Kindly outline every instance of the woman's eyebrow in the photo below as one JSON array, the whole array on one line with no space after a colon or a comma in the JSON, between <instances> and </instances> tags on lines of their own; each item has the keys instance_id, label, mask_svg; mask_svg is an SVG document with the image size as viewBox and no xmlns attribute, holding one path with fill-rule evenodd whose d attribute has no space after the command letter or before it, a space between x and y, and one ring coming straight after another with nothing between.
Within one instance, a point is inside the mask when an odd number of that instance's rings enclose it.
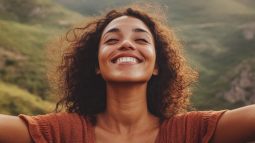
<instances>
[{"instance_id":1,"label":"woman's eyebrow","mask_svg":"<svg viewBox=\"0 0 255 143\"><path fill-rule=\"evenodd\" d=\"M135 28L131 31L136 32L144 32L148 34L150 33L146 30L139 28Z\"/></svg>"},{"instance_id":2,"label":"woman's eyebrow","mask_svg":"<svg viewBox=\"0 0 255 143\"><path fill-rule=\"evenodd\" d=\"M137 32L141 33L139 32L144 33L147 35L145 36L152 40L151 34L146 30L139 28L135 28L131 31Z\"/></svg>"},{"instance_id":3,"label":"woman's eyebrow","mask_svg":"<svg viewBox=\"0 0 255 143\"><path fill-rule=\"evenodd\" d=\"M113 28L104 33L104 36L109 33L121 32L120 31L118 28Z\"/></svg>"},{"instance_id":4,"label":"woman's eyebrow","mask_svg":"<svg viewBox=\"0 0 255 143\"><path fill-rule=\"evenodd\" d=\"M148 31L141 28L135 28L131 31L136 32L144 32L148 34L150 33ZM104 35L108 33L120 32L120 29L116 28L113 28L104 33Z\"/></svg>"},{"instance_id":5,"label":"woman's eyebrow","mask_svg":"<svg viewBox=\"0 0 255 143\"><path fill-rule=\"evenodd\" d=\"M132 29L133 32L140 33L146 33L146 34L150 39L150 35L151 35L148 31L141 28L136 28ZM103 40L105 36L109 33L119 33L120 31L120 29L118 28L113 28L109 30L103 34Z\"/></svg>"}]
</instances>

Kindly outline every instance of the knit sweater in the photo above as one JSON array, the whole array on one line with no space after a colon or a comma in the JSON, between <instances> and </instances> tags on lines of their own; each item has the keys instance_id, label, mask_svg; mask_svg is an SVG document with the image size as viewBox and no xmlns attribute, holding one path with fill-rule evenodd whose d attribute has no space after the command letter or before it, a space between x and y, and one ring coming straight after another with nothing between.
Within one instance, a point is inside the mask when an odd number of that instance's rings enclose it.
<instances>
[{"instance_id":1,"label":"knit sweater","mask_svg":"<svg viewBox=\"0 0 255 143\"><path fill-rule=\"evenodd\" d=\"M82 116L75 113L70 113L63 112L59 113L52 113L44 115L30 116L22 114L18 116L26 123L30 134L32 138L35 143L96 143L95 136L95 131L93 126L90 122L86 116ZM194 111L182 114L179 114L172 117L164 120L160 126L160 129L156 139L155 143L208 143L215 131L218 121L225 110L221 111Z\"/></svg>"}]
</instances>

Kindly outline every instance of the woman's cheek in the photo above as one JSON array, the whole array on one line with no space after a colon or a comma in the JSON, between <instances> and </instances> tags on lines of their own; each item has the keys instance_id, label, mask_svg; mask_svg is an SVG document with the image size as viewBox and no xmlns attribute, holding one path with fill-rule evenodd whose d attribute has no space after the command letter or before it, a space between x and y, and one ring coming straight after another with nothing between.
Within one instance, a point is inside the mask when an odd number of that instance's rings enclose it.
<instances>
[{"instance_id":1,"label":"woman's cheek","mask_svg":"<svg viewBox=\"0 0 255 143\"><path fill-rule=\"evenodd\" d=\"M141 54L142 52L145 57L151 57L148 59L152 59L155 60L156 59L156 55L154 47L150 46L145 46L147 47L143 47L141 50Z\"/></svg>"},{"instance_id":2,"label":"woman's cheek","mask_svg":"<svg viewBox=\"0 0 255 143\"><path fill-rule=\"evenodd\" d=\"M101 59L102 60L106 60L107 56L108 58L109 50L109 46L101 46L99 49L99 61Z\"/></svg>"}]
</instances>

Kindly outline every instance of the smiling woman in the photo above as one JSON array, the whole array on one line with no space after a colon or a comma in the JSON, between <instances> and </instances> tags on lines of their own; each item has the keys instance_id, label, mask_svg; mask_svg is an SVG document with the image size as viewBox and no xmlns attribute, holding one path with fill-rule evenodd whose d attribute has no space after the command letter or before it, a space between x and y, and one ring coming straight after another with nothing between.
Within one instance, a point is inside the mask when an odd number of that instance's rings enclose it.
<instances>
[{"instance_id":1,"label":"smiling woman","mask_svg":"<svg viewBox=\"0 0 255 143\"><path fill-rule=\"evenodd\" d=\"M62 85L59 90L63 92L59 94L64 96L58 105L64 104L70 112L75 112L80 114L93 116L106 110L107 88L109 82L112 83L132 85L144 85L143 90L146 91L145 95L150 112L161 119L163 119L172 115L186 111L189 102L188 98L190 94L189 85L196 81L197 73L187 65L181 51L181 45L175 37L173 32L168 27L164 25L158 15L149 15L141 10L126 9L110 11L106 16L92 21L85 26L80 28L75 28L73 31L75 39L70 40L70 46L67 51L63 56L63 61L59 68L59 81L58 85ZM129 60L137 61L138 64L123 62ZM127 91L132 91L129 87ZM95 122L94 118L92 121Z\"/></svg>"},{"instance_id":2,"label":"smiling woman","mask_svg":"<svg viewBox=\"0 0 255 143\"><path fill-rule=\"evenodd\" d=\"M79 143L172 143L206 143L210 142L221 143L241 143L255 139L255 106L249 106L238 109L226 111L197 111L187 112L187 108L189 104L190 86L196 79L196 72L191 69L186 63L181 50L181 46L170 29L166 26L155 16L138 8L126 8L119 10L113 10L104 16L89 23L84 27L74 29L75 39L69 41L70 45L67 50L63 55L62 63L58 67L59 78L58 83L60 94L62 98L58 103L56 109L56 113L34 116L20 115L17 117L0 115L0 142L40 142L68 143L72 142ZM61 106L66 108L67 112L58 112L58 110ZM16 132L16 138L11 137L12 132Z\"/></svg>"}]
</instances>

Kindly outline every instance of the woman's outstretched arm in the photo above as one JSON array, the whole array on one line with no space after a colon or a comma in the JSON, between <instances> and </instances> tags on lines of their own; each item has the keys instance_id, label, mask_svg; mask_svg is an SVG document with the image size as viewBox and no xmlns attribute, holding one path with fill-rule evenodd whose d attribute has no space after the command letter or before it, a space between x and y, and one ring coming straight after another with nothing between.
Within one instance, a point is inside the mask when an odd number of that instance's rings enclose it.
<instances>
[{"instance_id":1,"label":"woman's outstretched arm","mask_svg":"<svg viewBox=\"0 0 255 143\"><path fill-rule=\"evenodd\" d=\"M31 143L32 141L31 137L30 136L27 128L25 124L19 117L6 115L1 115L0 113L0 142L3 143Z\"/></svg>"},{"instance_id":2,"label":"woman's outstretched arm","mask_svg":"<svg viewBox=\"0 0 255 143\"><path fill-rule=\"evenodd\" d=\"M242 143L250 141L255 141L255 105L252 105L244 107L233 110L227 111L220 119L215 132L214 136L212 140L213 143Z\"/></svg>"}]
</instances>

